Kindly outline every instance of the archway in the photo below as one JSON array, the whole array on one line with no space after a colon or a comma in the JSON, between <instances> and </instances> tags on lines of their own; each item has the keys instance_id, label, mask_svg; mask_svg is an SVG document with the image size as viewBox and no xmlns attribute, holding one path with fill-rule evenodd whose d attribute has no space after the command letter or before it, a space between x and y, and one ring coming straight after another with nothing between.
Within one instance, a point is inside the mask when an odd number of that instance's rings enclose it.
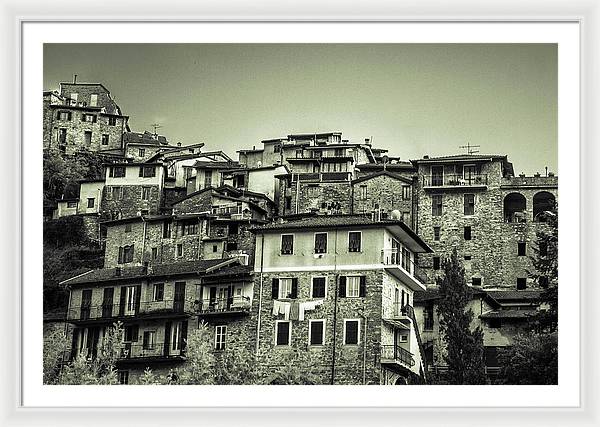
<instances>
[{"instance_id":1,"label":"archway","mask_svg":"<svg viewBox=\"0 0 600 427\"><path fill-rule=\"evenodd\" d=\"M533 215L534 221L541 222L546 222L546 217L545 213L554 209L556 201L555 202L555 197L552 193L545 191L540 191L534 195L533 200Z\"/></svg>"},{"instance_id":2,"label":"archway","mask_svg":"<svg viewBox=\"0 0 600 427\"><path fill-rule=\"evenodd\" d=\"M526 222L526 217L525 213L526 209L526 199L522 194L518 193L511 193L505 196L503 206L504 204L504 222Z\"/></svg>"}]
</instances>

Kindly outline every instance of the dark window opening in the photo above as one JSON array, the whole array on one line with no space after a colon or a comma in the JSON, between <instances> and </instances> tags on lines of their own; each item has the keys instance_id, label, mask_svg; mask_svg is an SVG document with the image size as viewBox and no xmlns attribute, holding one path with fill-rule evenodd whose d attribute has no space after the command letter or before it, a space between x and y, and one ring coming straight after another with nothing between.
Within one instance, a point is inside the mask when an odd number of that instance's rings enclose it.
<instances>
[{"instance_id":1,"label":"dark window opening","mask_svg":"<svg viewBox=\"0 0 600 427\"><path fill-rule=\"evenodd\" d=\"M293 254L293 235L282 235L281 238L281 254L285 255L292 254Z\"/></svg>"},{"instance_id":2,"label":"dark window opening","mask_svg":"<svg viewBox=\"0 0 600 427\"><path fill-rule=\"evenodd\" d=\"M471 226L465 226L464 229L464 240L471 240L472 238L472 230Z\"/></svg>"},{"instance_id":3,"label":"dark window opening","mask_svg":"<svg viewBox=\"0 0 600 427\"><path fill-rule=\"evenodd\" d=\"M526 242L518 242L518 256L525 256L526 254Z\"/></svg>"},{"instance_id":4,"label":"dark window opening","mask_svg":"<svg viewBox=\"0 0 600 427\"><path fill-rule=\"evenodd\" d=\"M522 290L526 289L526 278L517 278L517 290Z\"/></svg>"},{"instance_id":5,"label":"dark window opening","mask_svg":"<svg viewBox=\"0 0 600 427\"><path fill-rule=\"evenodd\" d=\"M322 277L317 277L319 278L313 278L312 287L312 298L323 298L325 297L326 289L326 278Z\"/></svg>"},{"instance_id":6,"label":"dark window opening","mask_svg":"<svg viewBox=\"0 0 600 427\"><path fill-rule=\"evenodd\" d=\"M437 194L439 195L433 195L431 196L432 204L432 216L441 216L443 212L443 198L441 194Z\"/></svg>"},{"instance_id":7,"label":"dark window opening","mask_svg":"<svg viewBox=\"0 0 600 427\"><path fill-rule=\"evenodd\" d=\"M440 257L433 257L433 269L435 270L439 270L440 268Z\"/></svg>"}]
</instances>

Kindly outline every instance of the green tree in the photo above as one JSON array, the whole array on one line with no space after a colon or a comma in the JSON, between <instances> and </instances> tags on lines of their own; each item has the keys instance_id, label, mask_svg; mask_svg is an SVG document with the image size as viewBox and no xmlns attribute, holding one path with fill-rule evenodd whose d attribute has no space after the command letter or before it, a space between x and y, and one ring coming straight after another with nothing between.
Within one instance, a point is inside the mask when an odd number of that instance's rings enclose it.
<instances>
[{"instance_id":1,"label":"green tree","mask_svg":"<svg viewBox=\"0 0 600 427\"><path fill-rule=\"evenodd\" d=\"M543 385L558 384L558 356L557 333L533 333L518 335L514 338L513 345L500 351L499 356L499 361L502 367L499 379L503 384Z\"/></svg>"},{"instance_id":2,"label":"green tree","mask_svg":"<svg viewBox=\"0 0 600 427\"><path fill-rule=\"evenodd\" d=\"M259 383L260 373L257 368L258 364L256 359L253 353L247 349L238 349L234 350L226 350L215 355L215 364L214 369L215 383L221 385L234 385L255 384Z\"/></svg>"},{"instance_id":3,"label":"green tree","mask_svg":"<svg viewBox=\"0 0 600 427\"><path fill-rule=\"evenodd\" d=\"M315 365L306 352L291 350L282 354L282 360L270 371L268 375L264 375L264 384L273 385L313 385L320 384L321 380L315 369Z\"/></svg>"},{"instance_id":4,"label":"green tree","mask_svg":"<svg viewBox=\"0 0 600 427\"><path fill-rule=\"evenodd\" d=\"M442 278L438 278L437 283L439 287L440 297L438 308L438 313L440 317L440 330L446 345L445 359L448 366L448 381L452 384L486 384L484 360L483 332L480 326L471 331L471 324L473 317L473 312L466 307L471 299L471 292L464 279L464 268L458 258L456 249L454 249L450 257L443 261L444 274Z\"/></svg>"},{"instance_id":5,"label":"green tree","mask_svg":"<svg viewBox=\"0 0 600 427\"><path fill-rule=\"evenodd\" d=\"M68 341L65 332L63 328L58 328L44 334L43 345L43 384L55 384L58 380L60 369L65 353L68 349Z\"/></svg>"},{"instance_id":6,"label":"green tree","mask_svg":"<svg viewBox=\"0 0 600 427\"><path fill-rule=\"evenodd\" d=\"M188 335L186 343L186 362L176 370L175 375L171 375L171 383L190 385L200 385L213 384L215 379L214 372L215 360L214 356L210 331L208 325L202 321L197 329L193 329Z\"/></svg>"}]
</instances>

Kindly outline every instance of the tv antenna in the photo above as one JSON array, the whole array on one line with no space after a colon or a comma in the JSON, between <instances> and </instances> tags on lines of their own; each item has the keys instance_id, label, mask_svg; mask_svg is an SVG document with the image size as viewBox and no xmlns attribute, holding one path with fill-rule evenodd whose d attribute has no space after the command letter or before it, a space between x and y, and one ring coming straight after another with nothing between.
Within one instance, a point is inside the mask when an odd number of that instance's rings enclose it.
<instances>
[{"instance_id":1,"label":"tv antenna","mask_svg":"<svg viewBox=\"0 0 600 427\"><path fill-rule=\"evenodd\" d=\"M160 124L155 123L150 125L153 127L154 133L156 136L157 134L157 130L162 127Z\"/></svg>"},{"instance_id":2,"label":"tv antenna","mask_svg":"<svg viewBox=\"0 0 600 427\"><path fill-rule=\"evenodd\" d=\"M470 145L469 141L467 144L468 145L459 146L460 149L466 149L468 155L471 155L475 153L479 153L478 147L479 149L480 147L480 145Z\"/></svg>"}]
</instances>

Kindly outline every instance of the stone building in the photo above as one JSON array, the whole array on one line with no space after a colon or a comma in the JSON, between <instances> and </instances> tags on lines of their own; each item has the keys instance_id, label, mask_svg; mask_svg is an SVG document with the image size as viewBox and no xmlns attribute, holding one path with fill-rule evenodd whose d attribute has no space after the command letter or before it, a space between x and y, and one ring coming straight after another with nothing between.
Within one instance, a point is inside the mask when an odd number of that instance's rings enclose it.
<instances>
[{"instance_id":1,"label":"stone building","mask_svg":"<svg viewBox=\"0 0 600 427\"><path fill-rule=\"evenodd\" d=\"M72 344L69 360L81 355L95 358L108 328L118 321L122 322L124 328L120 353L116 363L120 384L136 383L146 368L151 368L155 374L166 374L186 361L186 342L189 328L198 328L198 316L213 318L219 326L224 322L218 315L236 305L242 298L234 299L236 295L248 296L248 301L244 300L244 308L251 303L251 292L244 287L251 282L239 276L239 270L235 270L229 285L230 292L224 302L217 297L213 298L211 273L221 272L221 279L228 282L229 278L224 272L229 266L240 265L236 259L218 259L142 266L107 268L91 271L62 282L70 292L67 320L72 326ZM241 287L244 293L237 293ZM207 283L202 282L206 276Z\"/></svg>"},{"instance_id":2,"label":"stone building","mask_svg":"<svg viewBox=\"0 0 600 427\"><path fill-rule=\"evenodd\" d=\"M425 368L420 339L412 307L414 292L425 290L414 263L415 255L431 250L404 222L393 220L374 221L365 216L336 216L314 216L282 222L276 222L254 229L257 235L254 271L254 297L257 320L257 351L259 362L267 368L277 366L289 351L306 352L322 384L399 384L424 382Z\"/></svg>"},{"instance_id":3,"label":"stone building","mask_svg":"<svg viewBox=\"0 0 600 427\"><path fill-rule=\"evenodd\" d=\"M419 258L420 265L428 272L430 284L441 273L443 261L455 247L463 259L468 282L474 286L489 288L527 289L536 286L528 277L527 271L531 269L530 257L536 244L536 231L545 228L544 214L555 205L558 189L558 178L554 176L515 177L512 165L505 156L472 154L431 158L427 157L412 162L418 168L416 232L433 248L434 252Z\"/></svg>"},{"instance_id":4,"label":"stone building","mask_svg":"<svg viewBox=\"0 0 600 427\"><path fill-rule=\"evenodd\" d=\"M71 154L81 151L91 151L111 154L118 153L122 155L123 151L123 133L129 131L128 116L124 115L108 91L102 84L96 83L61 83L59 92L47 91L43 93L43 121L44 149L57 150L66 154Z\"/></svg>"}]
</instances>

